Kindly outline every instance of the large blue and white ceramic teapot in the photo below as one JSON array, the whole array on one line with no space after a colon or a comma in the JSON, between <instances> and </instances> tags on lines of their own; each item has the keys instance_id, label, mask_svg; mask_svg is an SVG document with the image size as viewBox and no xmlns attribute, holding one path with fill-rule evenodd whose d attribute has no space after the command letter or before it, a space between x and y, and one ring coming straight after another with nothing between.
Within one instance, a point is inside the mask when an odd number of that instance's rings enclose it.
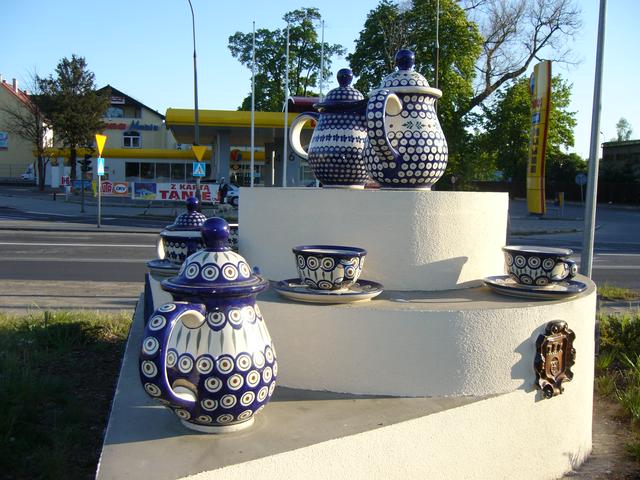
<instances>
[{"instance_id":1,"label":"large blue and white ceramic teapot","mask_svg":"<svg viewBox=\"0 0 640 480\"><path fill-rule=\"evenodd\" d=\"M352 70L340 69L337 75L339 86L328 93L323 102L313 105L317 112L306 112L300 115L292 122L289 139L294 153L307 160L312 171L324 187L353 188L362 188L370 180L363 156L367 140L367 122L365 116L367 101L359 91L350 85L353 78ZM300 137L303 125L310 120L317 122L306 152L302 146Z\"/></svg>"},{"instance_id":2,"label":"large blue and white ceramic teapot","mask_svg":"<svg viewBox=\"0 0 640 480\"><path fill-rule=\"evenodd\" d=\"M379 88L370 94L367 110L367 125L369 141L364 156L367 169L373 180L377 181L383 189L430 189L445 172L448 158L448 150L447 143L436 114L435 102L442 94L441 90L431 87L423 76L414 70L415 56L410 50L401 50L395 55L397 70L386 77ZM402 106L401 110L389 102L389 93L395 93L400 99Z\"/></svg>"},{"instance_id":3,"label":"large blue and white ceramic teapot","mask_svg":"<svg viewBox=\"0 0 640 480\"><path fill-rule=\"evenodd\" d=\"M172 294L174 301L161 306L151 316L145 328L139 360L139 371L142 384L146 393L173 410L186 427L204 432L217 433L242 429L251 425L255 415L266 405L274 391L278 368L273 344L256 300L256 295L268 288L268 281L252 272L245 259L228 248L229 226L223 218L210 218L203 223L202 232L205 248L189 256L182 265L179 275L162 281L162 288Z\"/></svg>"}]
</instances>

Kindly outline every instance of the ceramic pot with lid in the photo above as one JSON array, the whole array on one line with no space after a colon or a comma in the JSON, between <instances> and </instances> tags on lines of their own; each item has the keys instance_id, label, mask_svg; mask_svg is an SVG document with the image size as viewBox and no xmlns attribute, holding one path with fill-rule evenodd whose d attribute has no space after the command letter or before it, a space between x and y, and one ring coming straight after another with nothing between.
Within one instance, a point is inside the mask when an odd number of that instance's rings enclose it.
<instances>
[{"instance_id":1,"label":"ceramic pot with lid","mask_svg":"<svg viewBox=\"0 0 640 480\"><path fill-rule=\"evenodd\" d=\"M367 125L369 141L364 157L370 176L386 189L430 189L445 172L448 158L448 150L447 143L436 114L436 100L442 96L441 90L430 87L426 79L419 73L414 70L415 56L410 50L400 50L396 55L396 65L398 69L384 79L379 89L370 94L367 110ZM395 93L402 102L402 110L388 106L389 92Z\"/></svg>"},{"instance_id":2,"label":"ceramic pot with lid","mask_svg":"<svg viewBox=\"0 0 640 480\"><path fill-rule=\"evenodd\" d=\"M255 415L266 405L274 391L278 368L274 347L255 296L268 288L268 281L253 272L243 257L228 248L229 226L225 220L217 217L206 220L201 231L206 247L188 257L181 268L179 275L162 281L161 287L173 296L174 301L158 308L151 316L145 328L139 360L139 371L142 384L146 393L173 410L186 427L203 432L216 433L239 430L251 426Z\"/></svg>"},{"instance_id":3,"label":"ceramic pot with lid","mask_svg":"<svg viewBox=\"0 0 640 480\"><path fill-rule=\"evenodd\" d=\"M196 196L186 199L186 205L187 211L177 217L173 223L161 231L157 244L158 259L146 263L154 277L164 277L176 275L181 266L187 257L204 247L201 232L201 228L207 217L198 211L200 203Z\"/></svg>"},{"instance_id":4,"label":"ceramic pot with lid","mask_svg":"<svg viewBox=\"0 0 640 480\"><path fill-rule=\"evenodd\" d=\"M354 76L351 70L345 68L338 71L337 78L340 86L330 91L322 102L314 105L317 112L306 112L300 115L292 122L289 139L294 152L308 161L310 167L316 177L325 187L348 188L363 188L369 177L364 161L363 155L367 139L367 122L365 116L367 101L361 93L350 85ZM300 135L304 124L310 120L317 122L307 152L301 146Z\"/></svg>"}]
</instances>

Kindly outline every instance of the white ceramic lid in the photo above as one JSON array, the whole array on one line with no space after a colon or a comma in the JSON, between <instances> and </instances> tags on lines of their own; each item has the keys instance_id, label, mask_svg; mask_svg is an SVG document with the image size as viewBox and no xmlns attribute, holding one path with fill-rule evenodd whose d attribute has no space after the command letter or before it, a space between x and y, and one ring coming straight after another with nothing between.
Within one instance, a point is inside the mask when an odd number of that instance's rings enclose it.
<instances>
[{"instance_id":1,"label":"white ceramic lid","mask_svg":"<svg viewBox=\"0 0 640 480\"><path fill-rule=\"evenodd\" d=\"M413 52L409 50L399 50L395 58L397 70L384 78L380 87L378 90L388 90L395 93L422 93L434 96L439 99L442 94L441 90L430 87L425 77L418 72L414 70L415 56Z\"/></svg>"}]
</instances>

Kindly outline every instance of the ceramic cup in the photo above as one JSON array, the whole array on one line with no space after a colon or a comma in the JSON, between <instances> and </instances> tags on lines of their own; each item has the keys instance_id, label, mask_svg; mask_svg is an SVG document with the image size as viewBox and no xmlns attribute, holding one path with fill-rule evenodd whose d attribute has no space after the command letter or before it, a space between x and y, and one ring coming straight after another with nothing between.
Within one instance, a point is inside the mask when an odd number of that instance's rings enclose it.
<instances>
[{"instance_id":1,"label":"ceramic cup","mask_svg":"<svg viewBox=\"0 0 640 480\"><path fill-rule=\"evenodd\" d=\"M366 250L358 247L330 245L306 245L294 247L292 250L295 256L298 273L302 283L315 290L337 290L350 288L358 279L362 271Z\"/></svg>"},{"instance_id":2,"label":"ceramic cup","mask_svg":"<svg viewBox=\"0 0 640 480\"><path fill-rule=\"evenodd\" d=\"M577 264L568 258L573 253L570 249L535 246L506 246L502 248L505 259L505 271L516 282L523 285L544 286L573 278L577 273Z\"/></svg>"}]
</instances>

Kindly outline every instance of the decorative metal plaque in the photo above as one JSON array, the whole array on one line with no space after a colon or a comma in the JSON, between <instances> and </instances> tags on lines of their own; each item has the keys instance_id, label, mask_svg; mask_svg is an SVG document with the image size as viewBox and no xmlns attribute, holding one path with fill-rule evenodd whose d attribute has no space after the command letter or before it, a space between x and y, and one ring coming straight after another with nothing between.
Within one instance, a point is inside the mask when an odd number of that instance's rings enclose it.
<instances>
[{"instance_id":1,"label":"decorative metal plaque","mask_svg":"<svg viewBox=\"0 0 640 480\"><path fill-rule=\"evenodd\" d=\"M572 380L573 376L571 369L575 362L576 352L572 345L575 339L575 333L569 329L565 321L552 321L547 324L544 334L540 335L536 342L536 354L534 362L534 367L536 374L536 384L542 391L545 398L551 398L564 392L563 382Z\"/></svg>"}]
</instances>

